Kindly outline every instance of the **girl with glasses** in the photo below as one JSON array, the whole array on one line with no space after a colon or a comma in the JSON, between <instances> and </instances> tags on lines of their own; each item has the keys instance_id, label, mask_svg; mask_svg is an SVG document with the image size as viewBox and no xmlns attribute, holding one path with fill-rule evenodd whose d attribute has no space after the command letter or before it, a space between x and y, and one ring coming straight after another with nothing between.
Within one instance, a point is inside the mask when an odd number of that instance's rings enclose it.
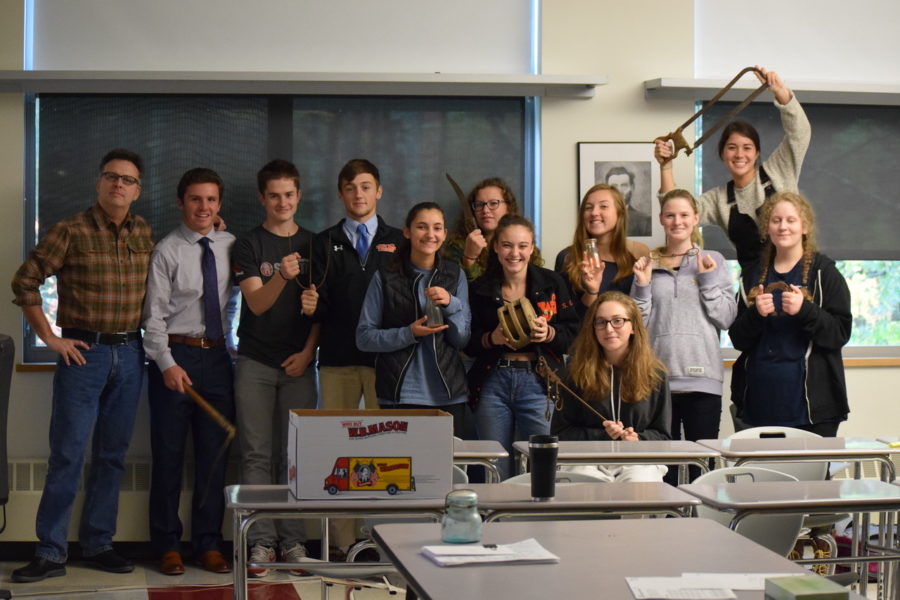
<instances>
[{"instance_id":1,"label":"girl with glasses","mask_svg":"<svg viewBox=\"0 0 900 600\"><path fill-rule=\"evenodd\" d=\"M659 219L665 232L666 244L638 260L634 267L635 278L632 294L647 326L654 351L668 370L672 401L671 431L673 439L682 439L682 426L686 440L713 439L718 438L724 372L720 347L720 330L727 330L734 320L737 310L731 274L722 255L714 251L700 251L701 240L697 226L699 217L695 198L686 190L674 189L662 198ZM673 468L665 479L670 483L677 485L677 471ZM691 480L699 476L699 468L690 467Z\"/></svg>"},{"instance_id":2,"label":"girl with glasses","mask_svg":"<svg viewBox=\"0 0 900 600\"><path fill-rule=\"evenodd\" d=\"M520 215L515 196L507 183L499 178L489 178L477 183L467 197L467 204L477 227L471 231L466 230L466 217L460 213L456 228L444 250L445 257L460 264L470 281L482 275L487 264L488 248L500 220L506 215ZM543 263L539 250L535 247L531 263L542 267Z\"/></svg>"},{"instance_id":3,"label":"girl with glasses","mask_svg":"<svg viewBox=\"0 0 900 600\"><path fill-rule=\"evenodd\" d=\"M570 351L566 384L592 408L586 406L560 387L562 406L554 415L551 430L561 440L665 440L670 438L670 402L668 380L663 364L654 355L639 309L631 297L617 291L603 293L590 308ZM610 465L569 468L609 481L661 481L667 469L661 465Z\"/></svg>"},{"instance_id":4,"label":"girl with glasses","mask_svg":"<svg viewBox=\"0 0 900 600\"><path fill-rule=\"evenodd\" d=\"M531 264L534 248L534 230L530 222L521 216L506 215L500 221L493 236L486 272L472 284L470 290L470 304L472 311L472 337L465 351L476 360L469 372L470 395L475 403L475 415L479 438L498 440L511 455L514 438L527 440L531 434L549 434L552 407L540 380L533 370L539 355L558 368L577 331L578 319L565 286L557 273ZM527 298L537 315L527 326L529 337L521 340L509 339L499 321L498 311L504 304ZM501 476L511 475L512 457L500 463Z\"/></svg>"},{"instance_id":5,"label":"girl with glasses","mask_svg":"<svg viewBox=\"0 0 900 600\"><path fill-rule=\"evenodd\" d=\"M850 338L852 321L849 288L831 259L817 251L815 217L809 202L799 193L779 193L768 199L762 207L760 218L760 234L766 238L761 262L743 272L739 313L729 332L733 344L741 353L733 368L731 388L732 398L742 421L751 426L787 426L803 429L824 436L836 436L840 422L846 420L849 410L841 350Z\"/></svg>"},{"instance_id":6,"label":"girl with glasses","mask_svg":"<svg viewBox=\"0 0 900 600\"><path fill-rule=\"evenodd\" d=\"M597 184L589 189L582 200L572 245L561 251L556 258L555 270L563 276L578 313L582 319L599 294L609 290L617 290L629 294L632 284L634 263L637 258L649 254L649 249L645 244L627 239L628 221L627 209L621 194L616 188L608 184Z\"/></svg>"}]
</instances>

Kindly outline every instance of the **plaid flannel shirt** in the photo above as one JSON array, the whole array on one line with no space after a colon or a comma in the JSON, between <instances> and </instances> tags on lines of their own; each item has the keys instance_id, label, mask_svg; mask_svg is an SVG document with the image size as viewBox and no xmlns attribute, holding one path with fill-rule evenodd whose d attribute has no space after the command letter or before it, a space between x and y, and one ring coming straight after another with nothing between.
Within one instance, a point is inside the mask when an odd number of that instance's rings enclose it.
<instances>
[{"instance_id":1,"label":"plaid flannel shirt","mask_svg":"<svg viewBox=\"0 0 900 600\"><path fill-rule=\"evenodd\" d=\"M129 213L119 230L96 203L89 209L53 226L30 253L11 281L16 305L41 305L40 287L48 276L56 275L59 300L56 325L108 333L135 331L140 327L142 306L145 293L149 260L153 246L150 226L142 217Z\"/></svg>"}]
</instances>

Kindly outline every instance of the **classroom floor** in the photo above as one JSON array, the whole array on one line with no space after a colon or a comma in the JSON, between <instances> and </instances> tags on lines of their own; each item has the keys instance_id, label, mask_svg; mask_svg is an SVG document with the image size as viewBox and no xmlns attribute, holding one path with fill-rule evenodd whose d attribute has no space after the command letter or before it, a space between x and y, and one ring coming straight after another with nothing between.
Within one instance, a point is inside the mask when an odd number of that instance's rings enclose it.
<instances>
[{"instance_id":1,"label":"classroom floor","mask_svg":"<svg viewBox=\"0 0 900 600\"><path fill-rule=\"evenodd\" d=\"M0 566L0 589L11 591L13 598L57 599L136 600L229 600L233 597L232 575L216 575L186 564L186 574L177 577L164 576L157 571L155 563L139 562L131 574L117 574L107 573L75 563L67 565L67 575L27 584L17 584L10 581L11 571L25 564L21 562L2 562ZM323 598L321 578L315 577L296 577L274 572L265 578L253 580L250 585L249 600L319 600ZM356 600L382 600L404 598L404 593L391 594L388 589L361 589L353 591L352 598ZM327 596L332 600L347 599L346 586L334 584ZM395 592L402 588L392 587Z\"/></svg>"}]
</instances>

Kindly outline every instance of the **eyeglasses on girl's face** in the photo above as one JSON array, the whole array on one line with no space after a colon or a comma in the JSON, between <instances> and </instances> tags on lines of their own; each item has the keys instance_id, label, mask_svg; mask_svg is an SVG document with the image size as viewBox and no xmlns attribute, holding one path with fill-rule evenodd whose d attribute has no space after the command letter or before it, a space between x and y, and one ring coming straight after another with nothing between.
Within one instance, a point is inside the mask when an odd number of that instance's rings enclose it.
<instances>
[{"instance_id":1,"label":"eyeglasses on girl's face","mask_svg":"<svg viewBox=\"0 0 900 600\"><path fill-rule=\"evenodd\" d=\"M632 320L629 318L619 317L615 317L608 320L607 319L599 318L594 319L593 323L594 329L606 329L607 325L611 325L615 329L619 329L623 327L626 322L630 322Z\"/></svg>"},{"instance_id":2,"label":"eyeglasses on girl's face","mask_svg":"<svg viewBox=\"0 0 900 600\"><path fill-rule=\"evenodd\" d=\"M496 210L502 202L505 202L505 200L492 199L488 201L474 201L471 203L471 207L474 212L477 212L485 209L486 207L492 210Z\"/></svg>"}]
</instances>

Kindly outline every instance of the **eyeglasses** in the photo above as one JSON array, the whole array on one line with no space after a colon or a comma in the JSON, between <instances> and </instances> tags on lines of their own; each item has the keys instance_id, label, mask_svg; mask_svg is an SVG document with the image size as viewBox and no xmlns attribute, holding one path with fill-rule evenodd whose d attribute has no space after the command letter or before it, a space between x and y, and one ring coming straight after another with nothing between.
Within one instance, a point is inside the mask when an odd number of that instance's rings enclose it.
<instances>
[{"instance_id":1,"label":"eyeglasses","mask_svg":"<svg viewBox=\"0 0 900 600\"><path fill-rule=\"evenodd\" d=\"M593 321L593 325L595 329L606 329L607 325L611 325L615 329L619 329L623 327L626 322L630 322L631 318L615 317L608 320L601 318L597 318Z\"/></svg>"},{"instance_id":2,"label":"eyeglasses","mask_svg":"<svg viewBox=\"0 0 900 600\"><path fill-rule=\"evenodd\" d=\"M111 183L116 183L120 179L122 180L123 184L129 187L136 185L140 186L140 180L131 176L126 175L122 175L112 172L102 172L101 175L102 178Z\"/></svg>"},{"instance_id":3,"label":"eyeglasses","mask_svg":"<svg viewBox=\"0 0 900 600\"><path fill-rule=\"evenodd\" d=\"M506 202L506 200L501 200L493 199L486 202L480 201L475 201L471 203L471 207L474 212L482 210L487 207L493 210L497 209L502 202Z\"/></svg>"},{"instance_id":4,"label":"eyeglasses","mask_svg":"<svg viewBox=\"0 0 900 600\"><path fill-rule=\"evenodd\" d=\"M650 256L651 260L657 260L657 261L661 258L671 258L683 256L693 257L698 255L700 251L697 247L690 247L687 251L683 253L671 254L664 254L658 251L651 251Z\"/></svg>"}]
</instances>

